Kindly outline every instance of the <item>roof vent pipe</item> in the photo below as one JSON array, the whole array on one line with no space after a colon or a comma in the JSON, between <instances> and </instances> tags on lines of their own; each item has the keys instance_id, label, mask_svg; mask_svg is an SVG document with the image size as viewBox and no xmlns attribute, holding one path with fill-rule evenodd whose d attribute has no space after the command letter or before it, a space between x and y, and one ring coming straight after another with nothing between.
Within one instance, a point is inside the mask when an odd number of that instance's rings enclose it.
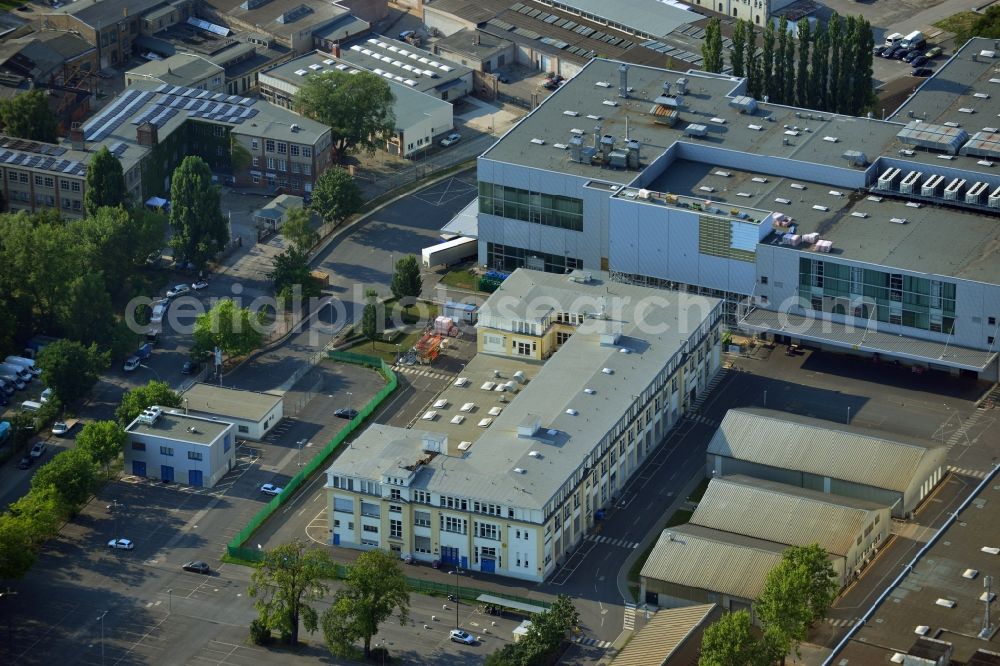
<instances>
[{"instance_id":1,"label":"roof vent pipe","mask_svg":"<svg viewBox=\"0 0 1000 666\"><path fill-rule=\"evenodd\" d=\"M602 126L599 122L594 128L593 147L595 151L599 148L600 138L601 136Z\"/></svg>"},{"instance_id":2,"label":"roof vent pipe","mask_svg":"<svg viewBox=\"0 0 1000 666\"><path fill-rule=\"evenodd\" d=\"M627 64L622 63L619 67L619 74L620 78L618 95L622 98L629 98L628 85L628 72L629 68Z\"/></svg>"}]
</instances>

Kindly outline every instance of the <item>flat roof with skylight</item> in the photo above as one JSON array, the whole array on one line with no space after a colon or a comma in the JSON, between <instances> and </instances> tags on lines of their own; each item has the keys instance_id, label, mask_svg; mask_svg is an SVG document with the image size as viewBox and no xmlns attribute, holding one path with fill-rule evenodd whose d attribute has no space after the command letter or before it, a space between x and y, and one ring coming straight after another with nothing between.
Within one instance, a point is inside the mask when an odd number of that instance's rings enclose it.
<instances>
[{"instance_id":1,"label":"flat roof with skylight","mask_svg":"<svg viewBox=\"0 0 1000 666\"><path fill-rule=\"evenodd\" d=\"M610 282L606 274L568 276L520 269L512 274L480 309L479 328L493 311L524 322L545 321L549 312L588 312L569 339L543 365L484 353L477 354L454 381L413 420L418 431L403 432L381 426L367 430L331 467L331 473L379 472L399 458L412 465L420 458L425 432L445 438L446 455L436 454L419 466L411 487L490 500L541 511L594 451L657 376L684 356L686 343L708 333L721 314L719 299Z\"/></svg>"},{"instance_id":2,"label":"flat roof with skylight","mask_svg":"<svg viewBox=\"0 0 1000 666\"><path fill-rule=\"evenodd\" d=\"M213 419L167 411L160 407L153 406L146 410L126 427L126 432L156 436L179 441L203 445L209 445L228 429L232 427L232 424Z\"/></svg>"},{"instance_id":3,"label":"flat roof with skylight","mask_svg":"<svg viewBox=\"0 0 1000 666\"><path fill-rule=\"evenodd\" d=\"M455 84L457 80L471 75L470 68L448 61L442 61L441 57L407 43L399 41L380 35L357 41L349 46L342 47L340 52L342 60L363 69L423 92L442 90Z\"/></svg>"}]
</instances>

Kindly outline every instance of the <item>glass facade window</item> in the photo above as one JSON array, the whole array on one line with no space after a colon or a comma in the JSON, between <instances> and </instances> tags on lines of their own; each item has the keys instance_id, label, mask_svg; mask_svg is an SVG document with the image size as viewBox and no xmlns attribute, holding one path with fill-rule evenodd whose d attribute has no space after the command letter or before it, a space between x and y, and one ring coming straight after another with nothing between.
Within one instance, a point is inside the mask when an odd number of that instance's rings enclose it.
<instances>
[{"instance_id":1,"label":"glass facade window","mask_svg":"<svg viewBox=\"0 0 1000 666\"><path fill-rule=\"evenodd\" d=\"M523 189L479 182L479 208L480 212L579 232L583 230L583 203L581 199L569 197L532 192Z\"/></svg>"},{"instance_id":2,"label":"glass facade window","mask_svg":"<svg viewBox=\"0 0 1000 666\"><path fill-rule=\"evenodd\" d=\"M802 303L813 310L858 317L886 323L954 335L956 286L952 283L920 277L844 265L833 262L801 257L800 262L799 295Z\"/></svg>"},{"instance_id":3,"label":"glass facade window","mask_svg":"<svg viewBox=\"0 0 1000 666\"><path fill-rule=\"evenodd\" d=\"M510 272L520 267L537 268L547 272L564 273L574 269L583 269L583 260L573 257L557 255L493 243L487 243L487 265L492 268Z\"/></svg>"}]
</instances>

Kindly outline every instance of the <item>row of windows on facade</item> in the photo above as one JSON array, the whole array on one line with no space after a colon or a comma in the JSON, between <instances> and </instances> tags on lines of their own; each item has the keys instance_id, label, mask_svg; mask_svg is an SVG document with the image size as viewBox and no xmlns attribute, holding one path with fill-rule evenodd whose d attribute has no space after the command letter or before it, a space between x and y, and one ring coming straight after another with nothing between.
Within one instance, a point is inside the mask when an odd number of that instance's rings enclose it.
<instances>
[{"instance_id":1,"label":"row of windows on facade","mask_svg":"<svg viewBox=\"0 0 1000 666\"><path fill-rule=\"evenodd\" d=\"M483 213L579 232L583 232L583 201L578 198L540 193L513 187L479 182L479 210Z\"/></svg>"},{"instance_id":2,"label":"row of windows on facade","mask_svg":"<svg viewBox=\"0 0 1000 666\"><path fill-rule=\"evenodd\" d=\"M34 174L34 186L51 189L55 188L56 181L55 177L45 176ZM65 179L59 179L60 189L63 191L80 192L82 188L82 181ZM29 184L29 173L8 170L8 179L10 183Z\"/></svg>"},{"instance_id":3,"label":"row of windows on facade","mask_svg":"<svg viewBox=\"0 0 1000 666\"><path fill-rule=\"evenodd\" d=\"M27 191L12 191L7 194L10 204L16 204L17 202L28 203L32 201L31 193ZM60 197L61 208L78 212L82 210L82 202L78 199L71 199L64 197ZM35 204L40 206L53 207L56 205L54 196L36 193L34 197Z\"/></svg>"},{"instance_id":4,"label":"row of windows on facade","mask_svg":"<svg viewBox=\"0 0 1000 666\"><path fill-rule=\"evenodd\" d=\"M203 460L203 456L202 452L194 451L187 451L187 458L191 460ZM131 444L131 449L138 451L146 451L146 444L143 442L133 441ZM174 450L172 447L164 446L160 446L159 449L161 455L166 456L174 456Z\"/></svg>"},{"instance_id":5,"label":"row of windows on facade","mask_svg":"<svg viewBox=\"0 0 1000 666\"><path fill-rule=\"evenodd\" d=\"M266 168L273 171L284 172L289 171L294 174L301 173L305 175L311 175L312 167L310 163L289 162L284 159L279 159L268 157L266 160ZM252 167L260 167L260 159L257 155L252 158Z\"/></svg>"},{"instance_id":6,"label":"row of windows on facade","mask_svg":"<svg viewBox=\"0 0 1000 666\"><path fill-rule=\"evenodd\" d=\"M265 178L267 185L272 188L278 187L285 188L289 187L294 190L302 190L304 186L304 182L299 178L293 178L277 177L273 174L267 174ZM260 184L262 180L261 174L257 173L251 173L251 182L256 185Z\"/></svg>"},{"instance_id":7,"label":"row of windows on facade","mask_svg":"<svg viewBox=\"0 0 1000 666\"><path fill-rule=\"evenodd\" d=\"M264 139L264 148L265 152L276 153L280 155L284 154L288 154L293 157L303 156L308 158L312 157L312 147L304 145L291 144L270 139ZM252 150L257 151L260 149L260 140L257 138L251 138L251 144Z\"/></svg>"}]
</instances>

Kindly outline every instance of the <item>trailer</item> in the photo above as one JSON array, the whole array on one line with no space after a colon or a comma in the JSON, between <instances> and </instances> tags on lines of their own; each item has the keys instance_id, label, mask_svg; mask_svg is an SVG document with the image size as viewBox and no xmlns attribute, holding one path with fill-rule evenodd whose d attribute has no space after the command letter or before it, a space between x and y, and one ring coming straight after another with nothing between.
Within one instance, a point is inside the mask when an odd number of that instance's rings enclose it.
<instances>
[{"instance_id":1,"label":"trailer","mask_svg":"<svg viewBox=\"0 0 1000 666\"><path fill-rule=\"evenodd\" d=\"M441 265L448 267L476 257L478 252L478 243L475 238L465 237L460 237L452 240L422 249L422 264L425 269Z\"/></svg>"},{"instance_id":2,"label":"trailer","mask_svg":"<svg viewBox=\"0 0 1000 666\"><path fill-rule=\"evenodd\" d=\"M449 301L444 305L443 315L449 317L458 322L469 325L475 325L477 318L477 305Z\"/></svg>"}]
</instances>

